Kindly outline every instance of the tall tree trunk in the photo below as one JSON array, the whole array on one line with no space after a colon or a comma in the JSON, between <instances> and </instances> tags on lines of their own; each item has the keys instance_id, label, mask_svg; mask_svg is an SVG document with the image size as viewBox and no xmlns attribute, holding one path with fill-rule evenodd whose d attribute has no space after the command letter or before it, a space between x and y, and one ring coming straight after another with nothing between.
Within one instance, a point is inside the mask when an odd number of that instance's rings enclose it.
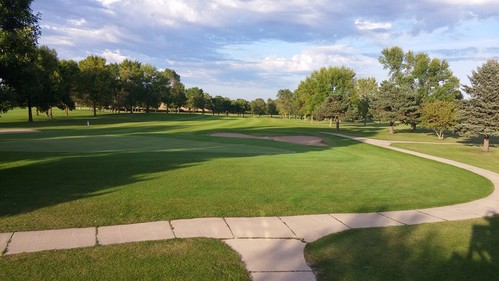
<instances>
[{"instance_id":1,"label":"tall tree trunk","mask_svg":"<svg viewBox=\"0 0 499 281\"><path fill-rule=\"evenodd\" d=\"M32 107L31 103L31 99L32 98L28 97L28 122L33 122Z\"/></svg>"},{"instance_id":2,"label":"tall tree trunk","mask_svg":"<svg viewBox=\"0 0 499 281\"><path fill-rule=\"evenodd\" d=\"M390 122L389 125L389 134L392 134L393 136L394 132L394 122Z\"/></svg>"},{"instance_id":3,"label":"tall tree trunk","mask_svg":"<svg viewBox=\"0 0 499 281\"><path fill-rule=\"evenodd\" d=\"M482 152L489 152L489 148L490 140L488 135L484 136L484 138Z\"/></svg>"},{"instance_id":4,"label":"tall tree trunk","mask_svg":"<svg viewBox=\"0 0 499 281\"><path fill-rule=\"evenodd\" d=\"M415 132L416 131L416 127L417 125L418 124L414 123L409 124L411 125L411 132Z\"/></svg>"},{"instance_id":5,"label":"tall tree trunk","mask_svg":"<svg viewBox=\"0 0 499 281\"><path fill-rule=\"evenodd\" d=\"M340 123L339 120L340 122L339 118L336 118L336 130L339 131L340 131Z\"/></svg>"},{"instance_id":6,"label":"tall tree trunk","mask_svg":"<svg viewBox=\"0 0 499 281\"><path fill-rule=\"evenodd\" d=\"M333 118L331 116L329 119L329 127L332 128L332 122Z\"/></svg>"},{"instance_id":7,"label":"tall tree trunk","mask_svg":"<svg viewBox=\"0 0 499 281\"><path fill-rule=\"evenodd\" d=\"M367 124L367 119L365 116L363 119L364 126L368 125Z\"/></svg>"},{"instance_id":8,"label":"tall tree trunk","mask_svg":"<svg viewBox=\"0 0 499 281\"><path fill-rule=\"evenodd\" d=\"M94 101L92 105L93 107L93 114L95 118L97 115L96 104Z\"/></svg>"}]
</instances>

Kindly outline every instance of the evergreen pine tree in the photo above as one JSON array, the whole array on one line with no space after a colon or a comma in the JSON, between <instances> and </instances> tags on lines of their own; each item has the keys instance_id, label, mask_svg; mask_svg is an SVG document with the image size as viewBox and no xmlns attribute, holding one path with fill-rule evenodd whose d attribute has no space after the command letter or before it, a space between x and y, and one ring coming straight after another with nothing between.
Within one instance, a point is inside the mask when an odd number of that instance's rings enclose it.
<instances>
[{"instance_id":1,"label":"evergreen pine tree","mask_svg":"<svg viewBox=\"0 0 499 281\"><path fill-rule=\"evenodd\" d=\"M462 102L461 107L460 124L456 128L461 135L468 136L483 136L483 151L489 151L490 136L499 136L499 62L496 60L488 60L485 64L473 71L470 77L471 86L464 86L464 90L471 98Z\"/></svg>"}]
</instances>

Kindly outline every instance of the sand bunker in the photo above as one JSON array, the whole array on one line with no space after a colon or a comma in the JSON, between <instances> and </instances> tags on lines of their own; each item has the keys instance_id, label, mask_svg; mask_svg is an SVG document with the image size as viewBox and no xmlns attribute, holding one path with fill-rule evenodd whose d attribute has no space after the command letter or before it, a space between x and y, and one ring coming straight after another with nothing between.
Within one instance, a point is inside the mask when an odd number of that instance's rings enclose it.
<instances>
[{"instance_id":1,"label":"sand bunker","mask_svg":"<svg viewBox=\"0 0 499 281\"><path fill-rule=\"evenodd\" d=\"M41 131L30 129L0 129L0 134L10 134L27 133L37 133Z\"/></svg>"},{"instance_id":2,"label":"sand bunker","mask_svg":"<svg viewBox=\"0 0 499 281\"><path fill-rule=\"evenodd\" d=\"M256 136L244 134L236 133L216 133L211 135L214 136L223 137L236 138L257 139L261 139L272 140L282 142L297 144L313 146L328 146L324 144L322 138L313 136Z\"/></svg>"}]
</instances>

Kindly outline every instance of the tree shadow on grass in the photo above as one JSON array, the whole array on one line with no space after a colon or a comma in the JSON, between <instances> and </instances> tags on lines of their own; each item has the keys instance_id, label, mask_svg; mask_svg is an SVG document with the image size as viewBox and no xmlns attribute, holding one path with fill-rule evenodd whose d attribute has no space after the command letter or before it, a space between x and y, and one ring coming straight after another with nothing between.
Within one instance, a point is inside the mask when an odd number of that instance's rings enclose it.
<instances>
[{"instance_id":1,"label":"tree shadow on grass","mask_svg":"<svg viewBox=\"0 0 499 281\"><path fill-rule=\"evenodd\" d=\"M168 179L164 178L161 188L148 186L149 182L159 176L155 173L163 173L195 166L215 159L247 158L265 155L283 155L325 150L330 147L317 147L294 144L279 143L268 140L237 140L210 136L211 131L199 131L194 134L179 134L165 135L146 131L148 129L127 134L120 133L115 136L105 136L104 129L94 136L69 137L54 133L23 138L2 144L7 145L11 151L2 151L0 162L0 228L4 231L12 231L22 229L40 229L58 227L83 226L120 223L112 218L126 217L133 218L137 221L182 217L191 201L197 201L191 207L199 212L199 216L217 215L215 205L205 210L197 210L197 206L215 204L210 198L203 204L202 193L208 191L190 190L190 186L169 188L171 184ZM177 204L176 206L157 204L151 207L152 215L148 217L144 210L134 210L138 203L129 202L142 198L138 194L144 192L150 199L159 188L164 192L159 196L166 196ZM79 209L79 202L92 197L96 198L103 197L108 198L95 203L91 210ZM54 214L42 209L68 203L74 206L64 207L66 213ZM328 142L340 146L352 145L352 141L337 138ZM219 174L201 174L198 181L207 178L216 178ZM271 132L252 127L249 131L266 134ZM38 217L30 218L32 212L42 210ZM68 130L68 135L78 134L78 130ZM80 212L88 212L83 221ZM169 213L157 208L172 209ZM128 188L126 193L119 192L122 188ZM289 130L276 133L287 134ZM189 191L200 194L189 195ZM72 211L77 221L72 219ZM179 186L183 182L175 181ZM116 205L126 206L120 209ZM136 190L128 190L135 186Z\"/></svg>"},{"instance_id":2,"label":"tree shadow on grass","mask_svg":"<svg viewBox=\"0 0 499 281\"><path fill-rule=\"evenodd\" d=\"M141 198L140 193L153 193L148 186L149 181L157 177L156 173L183 169L214 160L240 158L242 162L252 157L267 155L281 155L314 152L360 144L352 140L321 134L328 130L327 126L301 126L283 127L278 125L211 128L173 132L167 130L183 128L182 124L172 125L165 121L165 127L157 124L148 124L149 121L168 120L186 121L198 119L219 121L219 117L204 116L177 116L165 118L161 115L121 115L117 117L104 117L105 124L119 124L111 127L69 127L28 136L10 137L10 149L17 147L12 152L3 151L0 161L4 166L0 171L0 227L4 230L17 230L22 220L16 220L19 216L29 217L32 212L50 207L66 204L65 210L70 213L56 214L40 213L40 218L31 219L31 225L21 226L26 229L54 227L81 226L132 222L188 216L219 216L225 214L213 206L209 209L197 210L200 205L230 204L234 210L242 206L237 203L228 203L221 200L206 199L201 191L195 196L169 191L167 178L163 183L165 194L159 194L171 198L163 205L157 202L149 208L152 215L148 216L133 209L137 206L130 202ZM221 131L243 133L254 135L312 135L324 137L327 147L320 147L282 143L269 140L255 140L212 137L212 133ZM95 203L86 221L71 222L71 209L78 221L82 217L79 213L88 211L80 208L78 202L91 197L96 198L107 197ZM206 177L216 177L218 174L201 174L194 176L200 180ZM136 127L127 127L125 119L140 124ZM188 192L189 186L172 189L178 192ZM186 216L187 203L195 211ZM126 188L140 187L122 194L121 189ZM169 215L159 208L172 209ZM257 210L247 214L262 215ZM30 149L24 149L22 145L32 145ZM228 195L221 192L218 197L223 198ZM130 222L120 217L135 219ZM124 205L121 210L114 205ZM213 190L214 195L220 191ZM178 206L172 206L174 201ZM155 195L148 194L149 198Z\"/></svg>"},{"instance_id":3,"label":"tree shadow on grass","mask_svg":"<svg viewBox=\"0 0 499 281\"><path fill-rule=\"evenodd\" d=\"M456 222L433 223L424 225L351 230L325 237L306 246L305 255L315 272L318 280L468 280L499 280L499 216L487 218Z\"/></svg>"}]
</instances>

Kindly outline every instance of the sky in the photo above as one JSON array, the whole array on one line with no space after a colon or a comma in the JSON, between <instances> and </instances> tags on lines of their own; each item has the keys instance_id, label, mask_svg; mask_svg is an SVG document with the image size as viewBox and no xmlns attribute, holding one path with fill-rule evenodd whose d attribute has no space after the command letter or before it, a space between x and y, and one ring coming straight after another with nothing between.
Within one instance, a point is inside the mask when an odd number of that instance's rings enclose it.
<instances>
[{"instance_id":1,"label":"sky","mask_svg":"<svg viewBox=\"0 0 499 281\"><path fill-rule=\"evenodd\" d=\"M110 62L119 62L128 59L154 65L159 69L173 68L187 87L199 87L213 96L218 95L231 98L243 98L249 101L259 98L275 98L278 89L295 90L300 82L314 71L324 67L344 66L354 69L358 78L375 77L379 82L387 78L387 72L377 60L384 47L400 46L404 51L424 52L433 57L445 59L462 84L469 84L468 76L489 58L499 58L499 0L283 0L52 0L35 0L30 8L41 15L40 25L42 33L38 43L55 49L60 59L73 59L78 61L90 55L100 55Z\"/></svg>"}]
</instances>

